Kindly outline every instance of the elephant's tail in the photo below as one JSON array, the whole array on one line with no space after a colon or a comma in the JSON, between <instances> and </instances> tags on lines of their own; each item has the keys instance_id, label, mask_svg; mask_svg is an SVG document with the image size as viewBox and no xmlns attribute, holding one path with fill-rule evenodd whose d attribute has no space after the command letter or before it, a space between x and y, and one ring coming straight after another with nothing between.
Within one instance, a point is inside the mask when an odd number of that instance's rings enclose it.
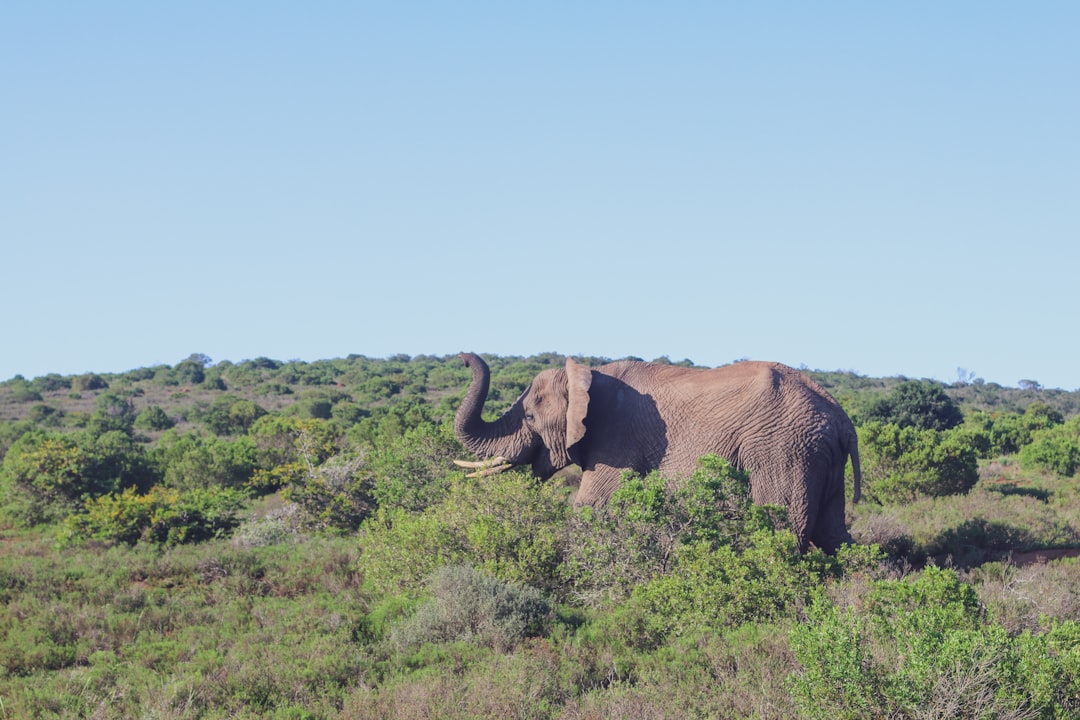
<instances>
[{"instance_id":1,"label":"elephant's tail","mask_svg":"<svg viewBox=\"0 0 1080 720\"><path fill-rule=\"evenodd\" d=\"M853 471L853 503L858 503L861 498L861 470L859 453L858 448L858 437L853 426L849 426L849 431L845 438L846 447L842 448L850 455Z\"/></svg>"}]
</instances>

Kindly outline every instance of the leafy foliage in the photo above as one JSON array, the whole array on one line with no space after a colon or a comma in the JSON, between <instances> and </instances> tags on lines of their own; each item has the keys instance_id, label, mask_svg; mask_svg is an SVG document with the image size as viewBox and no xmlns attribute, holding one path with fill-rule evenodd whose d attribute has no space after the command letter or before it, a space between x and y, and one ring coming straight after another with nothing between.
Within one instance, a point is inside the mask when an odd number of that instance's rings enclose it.
<instances>
[{"instance_id":1,"label":"leafy foliage","mask_svg":"<svg viewBox=\"0 0 1080 720\"><path fill-rule=\"evenodd\" d=\"M155 405L150 405L141 411L135 419L133 424L135 428L147 431L162 431L170 429L175 425L175 421L159 406Z\"/></svg>"},{"instance_id":2,"label":"leafy foliage","mask_svg":"<svg viewBox=\"0 0 1080 720\"><path fill-rule=\"evenodd\" d=\"M916 715L920 712L940 716L972 718L1011 716L1026 712L1038 717L1061 717L1077 710L1076 696L1069 694L1080 680L1074 650L1047 652L1064 637L1074 637L1080 628L1075 622L1033 642L1032 636L1010 637L1001 626L986 622L974 589L960 581L955 572L930 567L921 574L905 581L885 580L875 582L865 598L865 612L839 606L823 598L812 607L809 623L797 625L790 633L792 648L804 670L791 683L803 713L812 718L868 718Z\"/></svg>"},{"instance_id":3,"label":"leafy foliage","mask_svg":"<svg viewBox=\"0 0 1080 720\"><path fill-rule=\"evenodd\" d=\"M297 504L306 517L306 525L318 529L332 529L340 531L355 531L374 509L373 483L370 474L366 469L363 455L335 455L317 466L310 466L307 472L294 479L282 494L286 500Z\"/></svg>"},{"instance_id":4,"label":"leafy foliage","mask_svg":"<svg viewBox=\"0 0 1080 720\"><path fill-rule=\"evenodd\" d=\"M863 422L877 422L905 427L912 427L922 430L948 430L964 422L962 412L945 391L943 386L929 381L919 381L911 380L902 382L894 388L890 394L871 405L861 418Z\"/></svg>"},{"instance_id":5,"label":"leafy foliage","mask_svg":"<svg viewBox=\"0 0 1080 720\"><path fill-rule=\"evenodd\" d=\"M8 517L28 526L60 519L75 509L84 496L94 496L113 490L114 483L91 473L92 458L72 436L33 431L24 434L6 453L0 473L0 492L2 496L4 512Z\"/></svg>"},{"instance_id":6,"label":"leafy foliage","mask_svg":"<svg viewBox=\"0 0 1080 720\"><path fill-rule=\"evenodd\" d=\"M584 511L568 519L568 534L574 539L568 543L563 571L576 601L594 605L625 598L635 586L672 570L680 546L702 543L710 550L725 546L740 548L754 530L771 525L772 517L763 508L754 508L750 502L748 474L735 470L726 460L715 456L701 458L698 469L689 480L670 489L667 480L655 471L643 477L627 474L608 505Z\"/></svg>"},{"instance_id":7,"label":"leafy foliage","mask_svg":"<svg viewBox=\"0 0 1080 720\"><path fill-rule=\"evenodd\" d=\"M196 542L226 535L239 524L237 513L246 498L243 492L233 489L218 488L212 489L196 488L183 492L156 484L147 494L138 494L134 487L119 493L87 499L83 512L70 515L65 519L61 542L73 543L90 539L133 544L140 540L167 545Z\"/></svg>"},{"instance_id":8,"label":"leafy foliage","mask_svg":"<svg viewBox=\"0 0 1080 720\"><path fill-rule=\"evenodd\" d=\"M783 617L790 617L807 601L813 589L821 582L820 571L826 562L815 554L805 557L798 552L797 538L789 531L775 532L761 530L746 538L746 547L739 553L730 546L711 547L706 541L679 546L670 571L633 590L632 601L641 608L650 631L664 637L727 627L735 627L751 621L773 621Z\"/></svg>"},{"instance_id":9,"label":"leafy foliage","mask_svg":"<svg viewBox=\"0 0 1080 720\"><path fill-rule=\"evenodd\" d=\"M1023 447L1020 452L1020 459L1025 466L1048 470L1067 477L1075 476L1080 469L1080 415L1060 425L1052 426L1033 432L1031 442Z\"/></svg>"},{"instance_id":10,"label":"leafy foliage","mask_svg":"<svg viewBox=\"0 0 1080 720\"><path fill-rule=\"evenodd\" d=\"M525 473L509 472L500 475L468 479L456 473L444 499L418 513L412 513L403 508L380 508L361 529L361 542L364 548L363 567L366 578L376 592L393 593L417 589L441 565L468 563L503 581L531 585L543 590L555 589L560 556L559 539L561 526L569 510L564 491L551 484L539 484Z\"/></svg>"},{"instance_id":11,"label":"leafy foliage","mask_svg":"<svg viewBox=\"0 0 1080 720\"><path fill-rule=\"evenodd\" d=\"M431 598L421 604L411 616L394 628L388 640L401 651L420 647L426 644L468 641L504 650L514 647L527 637L539 633L544 622L552 618L552 610L547 598L531 587L504 582L464 565L449 565L438 568L430 582Z\"/></svg>"},{"instance_id":12,"label":"leafy foliage","mask_svg":"<svg viewBox=\"0 0 1080 720\"><path fill-rule=\"evenodd\" d=\"M1042 403L1033 403L1022 413L1000 413L992 414L985 411L975 411L966 418L963 430L964 435L972 446L983 457L1016 454L1025 446L1031 443L1034 432L1059 425L1064 421L1063 416L1057 411Z\"/></svg>"},{"instance_id":13,"label":"leafy foliage","mask_svg":"<svg viewBox=\"0 0 1080 720\"><path fill-rule=\"evenodd\" d=\"M232 441L195 433L179 434L172 430L161 439L153 453L153 458L163 470L163 483L169 487L183 490L214 487L239 488L244 486L252 475L257 465L257 453L255 443L247 436Z\"/></svg>"},{"instance_id":14,"label":"leafy foliage","mask_svg":"<svg viewBox=\"0 0 1080 720\"><path fill-rule=\"evenodd\" d=\"M976 454L958 433L944 433L934 430L870 422L857 429L868 496L882 503L908 502L922 495L939 496L967 492L978 480Z\"/></svg>"}]
</instances>

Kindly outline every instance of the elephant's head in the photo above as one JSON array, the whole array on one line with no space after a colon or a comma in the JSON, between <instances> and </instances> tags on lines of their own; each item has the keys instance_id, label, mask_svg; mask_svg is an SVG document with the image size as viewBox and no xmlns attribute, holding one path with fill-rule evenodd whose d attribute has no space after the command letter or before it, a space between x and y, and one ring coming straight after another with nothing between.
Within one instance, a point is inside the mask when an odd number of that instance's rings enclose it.
<instances>
[{"instance_id":1,"label":"elephant's head","mask_svg":"<svg viewBox=\"0 0 1080 720\"><path fill-rule=\"evenodd\" d=\"M537 375L529 387L501 417L491 422L484 421L480 415L489 390L490 373L487 365L477 354L465 353L460 356L472 371L472 383L455 416L455 431L458 438L470 451L483 458L494 458L500 469L516 465L531 464L534 474L546 480L558 470L574 462L574 447L584 438L592 371L568 358L565 369L547 370Z\"/></svg>"}]
</instances>

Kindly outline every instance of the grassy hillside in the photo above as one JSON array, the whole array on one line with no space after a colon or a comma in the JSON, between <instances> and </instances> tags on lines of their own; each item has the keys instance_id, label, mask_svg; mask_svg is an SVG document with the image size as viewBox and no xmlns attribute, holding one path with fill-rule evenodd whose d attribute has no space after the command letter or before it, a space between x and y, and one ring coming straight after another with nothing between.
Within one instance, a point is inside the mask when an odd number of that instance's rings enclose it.
<instances>
[{"instance_id":1,"label":"grassy hillside","mask_svg":"<svg viewBox=\"0 0 1080 720\"><path fill-rule=\"evenodd\" d=\"M449 462L465 454L447 426L470 378L457 357L348 358L307 363L262 359L217 365L194 355L176 365L114 373L16 378L0 385L0 717L317 718L675 718L1080 717L1080 500L1080 419L1078 393L812 372L843 403L859 429L866 500L849 509L849 526L861 545L831 556L798 553L780 511L750 505L746 476L713 458L675 494L655 475L628 481L606 509L579 514L570 505L573 471L542 485L520 471L469 480ZM491 415L508 406L539 370L563 364L564 356L492 357Z\"/></svg>"}]
</instances>

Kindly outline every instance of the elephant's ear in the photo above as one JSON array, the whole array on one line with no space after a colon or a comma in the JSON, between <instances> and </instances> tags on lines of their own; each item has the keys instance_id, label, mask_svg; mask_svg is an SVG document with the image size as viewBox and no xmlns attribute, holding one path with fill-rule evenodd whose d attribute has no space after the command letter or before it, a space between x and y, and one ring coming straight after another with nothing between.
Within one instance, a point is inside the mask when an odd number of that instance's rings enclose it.
<instances>
[{"instance_id":1,"label":"elephant's ear","mask_svg":"<svg viewBox=\"0 0 1080 720\"><path fill-rule=\"evenodd\" d=\"M566 359L566 370L568 385L567 429L566 447L570 448L580 441L584 437L586 429L584 422L587 415L589 400L589 392L592 380L592 373L591 369L578 363L571 358Z\"/></svg>"}]
</instances>

